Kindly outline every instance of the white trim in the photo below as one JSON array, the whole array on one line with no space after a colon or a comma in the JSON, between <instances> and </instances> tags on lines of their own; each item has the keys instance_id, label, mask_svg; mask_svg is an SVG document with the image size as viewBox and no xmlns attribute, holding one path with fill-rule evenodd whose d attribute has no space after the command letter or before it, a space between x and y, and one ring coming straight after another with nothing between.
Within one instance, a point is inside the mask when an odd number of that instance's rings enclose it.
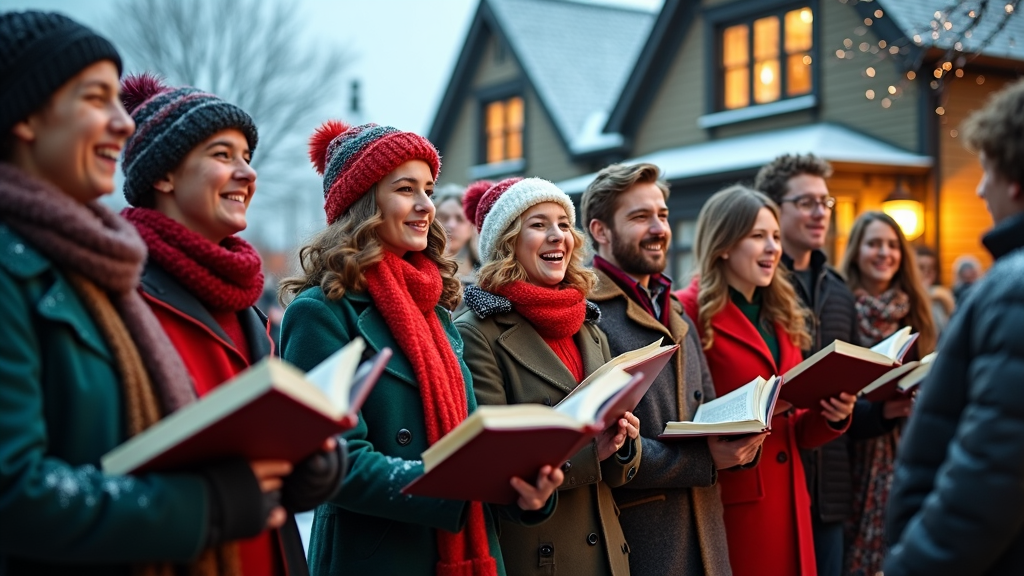
<instances>
[{"instance_id":1,"label":"white trim","mask_svg":"<svg viewBox=\"0 0 1024 576\"><path fill-rule=\"evenodd\" d=\"M499 176L510 176L518 173L522 173L525 169L526 163L524 158L471 166L468 171L469 180L493 179Z\"/></svg>"},{"instance_id":2,"label":"white trim","mask_svg":"<svg viewBox=\"0 0 1024 576\"><path fill-rule=\"evenodd\" d=\"M698 128L706 129L793 112L811 109L817 106L817 97L813 94L797 97L765 104L750 106L744 108L708 114L699 117L697 121Z\"/></svg>"}]
</instances>

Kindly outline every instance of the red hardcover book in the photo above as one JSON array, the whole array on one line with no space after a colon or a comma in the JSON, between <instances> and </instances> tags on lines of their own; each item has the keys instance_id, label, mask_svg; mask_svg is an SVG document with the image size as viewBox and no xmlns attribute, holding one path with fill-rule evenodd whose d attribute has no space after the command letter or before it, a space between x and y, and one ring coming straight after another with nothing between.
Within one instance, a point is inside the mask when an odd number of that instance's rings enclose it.
<instances>
[{"instance_id":1,"label":"red hardcover book","mask_svg":"<svg viewBox=\"0 0 1024 576\"><path fill-rule=\"evenodd\" d=\"M574 455L595 437L614 423L623 413L634 409L679 345L661 346L659 341L647 347L619 356L597 370L555 407L536 404L481 406L462 423L423 453L424 474L403 488L402 493L449 499L507 504L514 502L519 496L508 482L515 476L532 483L543 465L559 465Z\"/></svg>"},{"instance_id":2,"label":"red hardcover book","mask_svg":"<svg viewBox=\"0 0 1024 576\"><path fill-rule=\"evenodd\" d=\"M100 463L107 474L118 474L181 470L227 457L239 456L249 460L278 459L297 462L318 450L326 438L356 426L358 412L391 357L391 349L385 349L360 365L360 361L365 345L361 339L356 339L306 374L278 358L266 358L195 402L177 411L103 456Z\"/></svg>"},{"instance_id":3,"label":"red hardcover book","mask_svg":"<svg viewBox=\"0 0 1024 576\"><path fill-rule=\"evenodd\" d=\"M692 421L667 422L659 439L667 440L707 436L731 436L757 434L771 430L771 421L783 382L781 376L767 379L756 377L753 381L709 402L703 404L697 409Z\"/></svg>"},{"instance_id":4,"label":"red hardcover book","mask_svg":"<svg viewBox=\"0 0 1024 576\"><path fill-rule=\"evenodd\" d=\"M879 402L894 399L904 398L913 393L929 372L936 353L932 352L918 361L909 362L887 373L871 384L860 391L858 396L873 402Z\"/></svg>"},{"instance_id":5,"label":"red hardcover book","mask_svg":"<svg viewBox=\"0 0 1024 576\"><path fill-rule=\"evenodd\" d=\"M911 333L907 326L870 349L837 340L788 371L783 376L785 383L781 391L780 398L799 408L811 408L819 406L819 400L837 396L842 392L855 394L893 369L901 365L902 360L919 335Z\"/></svg>"}]
</instances>

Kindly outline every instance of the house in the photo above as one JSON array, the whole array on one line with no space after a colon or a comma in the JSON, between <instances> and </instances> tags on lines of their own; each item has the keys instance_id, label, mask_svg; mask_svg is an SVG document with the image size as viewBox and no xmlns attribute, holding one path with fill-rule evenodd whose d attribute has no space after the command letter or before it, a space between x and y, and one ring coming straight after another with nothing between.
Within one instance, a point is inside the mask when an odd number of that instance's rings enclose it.
<instances>
[{"instance_id":1,"label":"house","mask_svg":"<svg viewBox=\"0 0 1024 576\"><path fill-rule=\"evenodd\" d=\"M571 194L580 194L599 169L611 162L651 161L661 167L673 190L669 203L674 231L670 270L680 281L690 269L696 216L707 197L727 184L751 180L758 168L782 152L813 152L831 161L836 170L829 187L837 202L827 250L837 262L856 215L896 196L915 200L921 214L911 213L904 230L938 251L947 284L953 260L962 253L988 258L977 239L992 223L974 192L981 173L974 155L963 148L956 129L969 112L982 104L986 95L1018 77L1024 60L1024 23L995 2L987 15L977 13L976 1L951 9L948 0L666 0L658 12L560 0L481 0L429 135L444 155L444 180L467 181L525 175L548 178Z\"/></svg>"}]
</instances>

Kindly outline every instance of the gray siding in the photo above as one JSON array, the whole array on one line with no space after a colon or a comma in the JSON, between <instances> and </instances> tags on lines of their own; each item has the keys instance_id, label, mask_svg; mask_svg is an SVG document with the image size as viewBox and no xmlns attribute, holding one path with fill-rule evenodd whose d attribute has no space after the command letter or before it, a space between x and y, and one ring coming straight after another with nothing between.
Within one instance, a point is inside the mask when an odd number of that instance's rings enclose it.
<instances>
[{"instance_id":1,"label":"gray siding","mask_svg":"<svg viewBox=\"0 0 1024 576\"><path fill-rule=\"evenodd\" d=\"M859 43L866 42L876 45L880 39L871 27L866 27L867 33L858 37L854 31L864 24L855 8L830 0L821 0L817 17L821 19L821 36L816 54L820 60L818 69L822 75L820 89L821 119L849 126L862 132L910 151L919 151L918 108L919 99L916 84L906 80L891 57L881 60L877 56L859 51ZM889 85L900 87L904 93L886 110L880 103L883 97L889 96L886 90ZM835 50L845 49L843 42L847 37L854 41L855 58L839 60ZM875 67L876 77L868 78L864 72L869 65ZM875 100L868 100L865 95L868 88L875 91Z\"/></svg>"}]
</instances>

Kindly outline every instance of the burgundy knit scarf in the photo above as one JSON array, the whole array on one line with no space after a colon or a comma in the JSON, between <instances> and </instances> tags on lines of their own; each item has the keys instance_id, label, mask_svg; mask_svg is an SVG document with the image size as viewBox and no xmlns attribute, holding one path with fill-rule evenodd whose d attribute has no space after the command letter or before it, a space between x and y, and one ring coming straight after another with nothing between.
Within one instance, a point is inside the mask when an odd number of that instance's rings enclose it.
<instances>
[{"instance_id":1,"label":"burgundy knit scarf","mask_svg":"<svg viewBox=\"0 0 1024 576\"><path fill-rule=\"evenodd\" d=\"M497 289L496 293L510 300L514 309L529 321L544 339L560 339L575 335L581 328L586 316L586 301L583 293L576 287L560 288L552 288L537 286L521 281L517 281Z\"/></svg>"},{"instance_id":2,"label":"burgundy knit scarf","mask_svg":"<svg viewBox=\"0 0 1024 576\"><path fill-rule=\"evenodd\" d=\"M178 354L148 306L137 291L143 263L146 256L146 247L134 228L98 201L81 204L48 183L32 177L10 164L0 162L0 219L61 270L82 276L96 285L108 295L145 363L145 367L156 389L163 413L168 414L191 402L195 397L187 372Z\"/></svg>"},{"instance_id":3,"label":"burgundy knit scarf","mask_svg":"<svg viewBox=\"0 0 1024 576\"><path fill-rule=\"evenodd\" d=\"M910 310L909 295L894 287L877 296L873 296L862 289L855 290L855 304L858 320L859 335L861 339L860 345L870 346L875 344L894 333L900 326L901 321L907 316Z\"/></svg>"},{"instance_id":4,"label":"burgundy knit scarf","mask_svg":"<svg viewBox=\"0 0 1024 576\"><path fill-rule=\"evenodd\" d=\"M149 258L173 276L192 294L211 310L236 312L253 306L264 291L264 278L259 254L248 242L236 236L230 236L217 245L173 219L155 210L144 208L126 208L120 214L135 226L148 247Z\"/></svg>"},{"instance_id":5,"label":"burgundy knit scarf","mask_svg":"<svg viewBox=\"0 0 1024 576\"><path fill-rule=\"evenodd\" d=\"M368 291L397 343L412 365L420 391L429 444L433 444L469 416L465 385L460 366L435 310L442 292L442 279L437 265L420 252L409 253L404 259L386 250L383 260L366 270ZM437 530L439 560L436 571L439 576L497 576L497 563L490 554L482 503L471 502L466 527L457 534Z\"/></svg>"}]
</instances>

